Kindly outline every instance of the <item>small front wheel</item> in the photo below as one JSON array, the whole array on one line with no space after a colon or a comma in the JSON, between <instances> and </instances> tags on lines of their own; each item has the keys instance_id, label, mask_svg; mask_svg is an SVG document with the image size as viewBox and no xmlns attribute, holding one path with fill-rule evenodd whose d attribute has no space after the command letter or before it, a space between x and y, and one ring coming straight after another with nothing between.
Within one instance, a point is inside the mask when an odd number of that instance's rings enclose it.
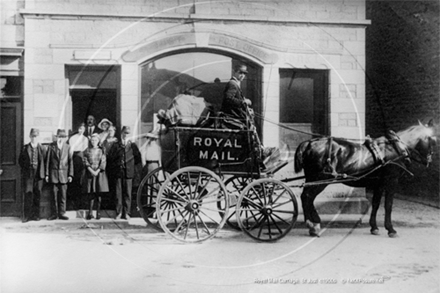
<instances>
[{"instance_id":1,"label":"small front wheel","mask_svg":"<svg viewBox=\"0 0 440 293\"><path fill-rule=\"evenodd\" d=\"M278 240L284 237L293 227L297 219L298 213L298 206L296 198L292 190L286 185L278 180L270 178L264 178L252 182L244 189L237 202L236 207L236 213L238 222L242 230L248 235L256 240L269 242Z\"/></svg>"}]
</instances>

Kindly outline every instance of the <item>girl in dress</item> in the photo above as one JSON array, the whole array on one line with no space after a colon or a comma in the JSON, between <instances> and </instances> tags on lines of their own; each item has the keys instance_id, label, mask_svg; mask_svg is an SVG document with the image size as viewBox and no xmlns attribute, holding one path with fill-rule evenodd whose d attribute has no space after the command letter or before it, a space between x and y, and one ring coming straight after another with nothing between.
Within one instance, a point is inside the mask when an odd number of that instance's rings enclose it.
<instances>
[{"instance_id":1,"label":"girl in dress","mask_svg":"<svg viewBox=\"0 0 440 293\"><path fill-rule=\"evenodd\" d=\"M109 190L108 184L108 180L107 176L105 172L106 164L106 156L103 149L99 144L100 140L98 134L93 134L90 140L91 144L88 149L84 151L84 165L86 169L86 185L84 183L85 191L88 195L89 203L89 211L86 219L89 220L93 218L93 209L95 198L97 201L97 208L96 219L100 220L101 197L101 193L108 192Z\"/></svg>"}]
</instances>

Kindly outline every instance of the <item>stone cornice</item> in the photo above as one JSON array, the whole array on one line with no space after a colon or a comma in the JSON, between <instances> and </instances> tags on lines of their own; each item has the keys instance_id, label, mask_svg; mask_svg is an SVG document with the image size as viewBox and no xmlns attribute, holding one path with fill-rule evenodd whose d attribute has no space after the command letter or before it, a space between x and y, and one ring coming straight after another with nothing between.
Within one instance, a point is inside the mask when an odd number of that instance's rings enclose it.
<instances>
[{"instance_id":1,"label":"stone cornice","mask_svg":"<svg viewBox=\"0 0 440 293\"><path fill-rule=\"evenodd\" d=\"M3 47L1 48L0 49L0 56L5 56L18 57L22 57L24 50L24 48L22 47Z\"/></svg>"},{"instance_id":2,"label":"stone cornice","mask_svg":"<svg viewBox=\"0 0 440 293\"><path fill-rule=\"evenodd\" d=\"M371 20L357 20L307 19L284 18L280 18L249 15L244 15L240 16L232 15L192 14L188 15L175 13L171 14L144 15L140 14L86 12L68 12L56 11L40 10L20 9L19 12L26 18L41 18L64 19L85 19L89 20L106 19L115 19L140 21L144 20L149 21L166 22L164 21L183 22L238 22L261 23L295 25L328 25L359 26L364 27L371 24Z\"/></svg>"}]
</instances>

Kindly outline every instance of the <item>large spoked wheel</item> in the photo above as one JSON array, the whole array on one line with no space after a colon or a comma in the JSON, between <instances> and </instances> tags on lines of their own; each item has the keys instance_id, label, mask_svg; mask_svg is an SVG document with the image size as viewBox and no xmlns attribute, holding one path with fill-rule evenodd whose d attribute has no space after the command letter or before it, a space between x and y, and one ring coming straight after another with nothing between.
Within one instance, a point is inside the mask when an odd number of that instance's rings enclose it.
<instances>
[{"instance_id":1,"label":"large spoked wheel","mask_svg":"<svg viewBox=\"0 0 440 293\"><path fill-rule=\"evenodd\" d=\"M156 206L157 196L159 192L160 188L165 180L166 175L161 166L150 172L144 177L139 186L137 193L137 203L139 211L143 219L146 221L148 225L159 231L163 231L159 223L156 213Z\"/></svg>"},{"instance_id":2,"label":"large spoked wheel","mask_svg":"<svg viewBox=\"0 0 440 293\"><path fill-rule=\"evenodd\" d=\"M188 242L198 242L206 240L213 237L222 227L226 221L226 216L229 212L229 199L226 192L226 188L222 180L213 172L207 169L200 167L185 167L173 173L161 186L157 199L156 212L160 225L164 231L179 241ZM219 213L217 207L221 201L224 210Z\"/></svg>"},{"instance_id":3,"label":"large spoked wheel","mask_svg":"<svg viewBox=\"0 0 440 293\"><path fill-rule=\"evenodd\" d=\"M226 219L226 222L228 226L236 230L241 230L241 229L237 221L236 212L236 204L239 197L241 193L245 188L252 180L252 177L233 176L226 180L225 183L226 188L229 195L229 200L230 204L229 209L229 214ZM218 209L221 214L224 209L224 206L222 206L223 202L219 200L218 205Z\"/></svg>"},{"instance_id":4,"label":"large spoked wheel","mask_svg":"<svg viewBox=\"0 0 440 293\"><path fill-rule=\"evenodd\" d=\"M297 219L298 213L298 206L296 198L294 194L288 186L278 180L270 178L264 178L252 182L245 188L240 196L236 205L236 215L240 215L237 219L240 227L245 233L256 240L269 242L278 240L284 237L293 227Z\"/></svg>"}]
</instances>

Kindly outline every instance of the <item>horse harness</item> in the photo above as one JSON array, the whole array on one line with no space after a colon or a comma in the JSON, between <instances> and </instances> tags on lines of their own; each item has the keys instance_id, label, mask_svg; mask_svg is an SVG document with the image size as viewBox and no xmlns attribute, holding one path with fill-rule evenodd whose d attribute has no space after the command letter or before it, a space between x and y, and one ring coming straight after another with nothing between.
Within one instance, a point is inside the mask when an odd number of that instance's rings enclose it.
<instances>
[{"instance_id":1,"label":"horse harness","mask_svg":"<svg viewBox=\"0 0 440 293\"><path fill-rule=\"evenodd\" d=\"M390 161L386 161L384 155L379 148L378 144L374 142L368 135L364 143L367 148L372 154L374 159L377 163L377 167L379 168L388 163L392 163L400 167L410 174L412 175L412 173L408 171L405 165L397 163L395 162L403 158L407 163L411 163L410 155L410 151L406 145L394 131L390 130L385 135L387 139L392 145L398 155L398 159ZM326 163L328 172L325 173L330 174L336 178L341 177L345 178L348 176L344 174L338 174L335 167L336 163L332 155L332 151L333 137L329 137L327 141L328 145L328 149ZM376 170L376 168L373 169Z\"/></svg>"}]
</instances>

